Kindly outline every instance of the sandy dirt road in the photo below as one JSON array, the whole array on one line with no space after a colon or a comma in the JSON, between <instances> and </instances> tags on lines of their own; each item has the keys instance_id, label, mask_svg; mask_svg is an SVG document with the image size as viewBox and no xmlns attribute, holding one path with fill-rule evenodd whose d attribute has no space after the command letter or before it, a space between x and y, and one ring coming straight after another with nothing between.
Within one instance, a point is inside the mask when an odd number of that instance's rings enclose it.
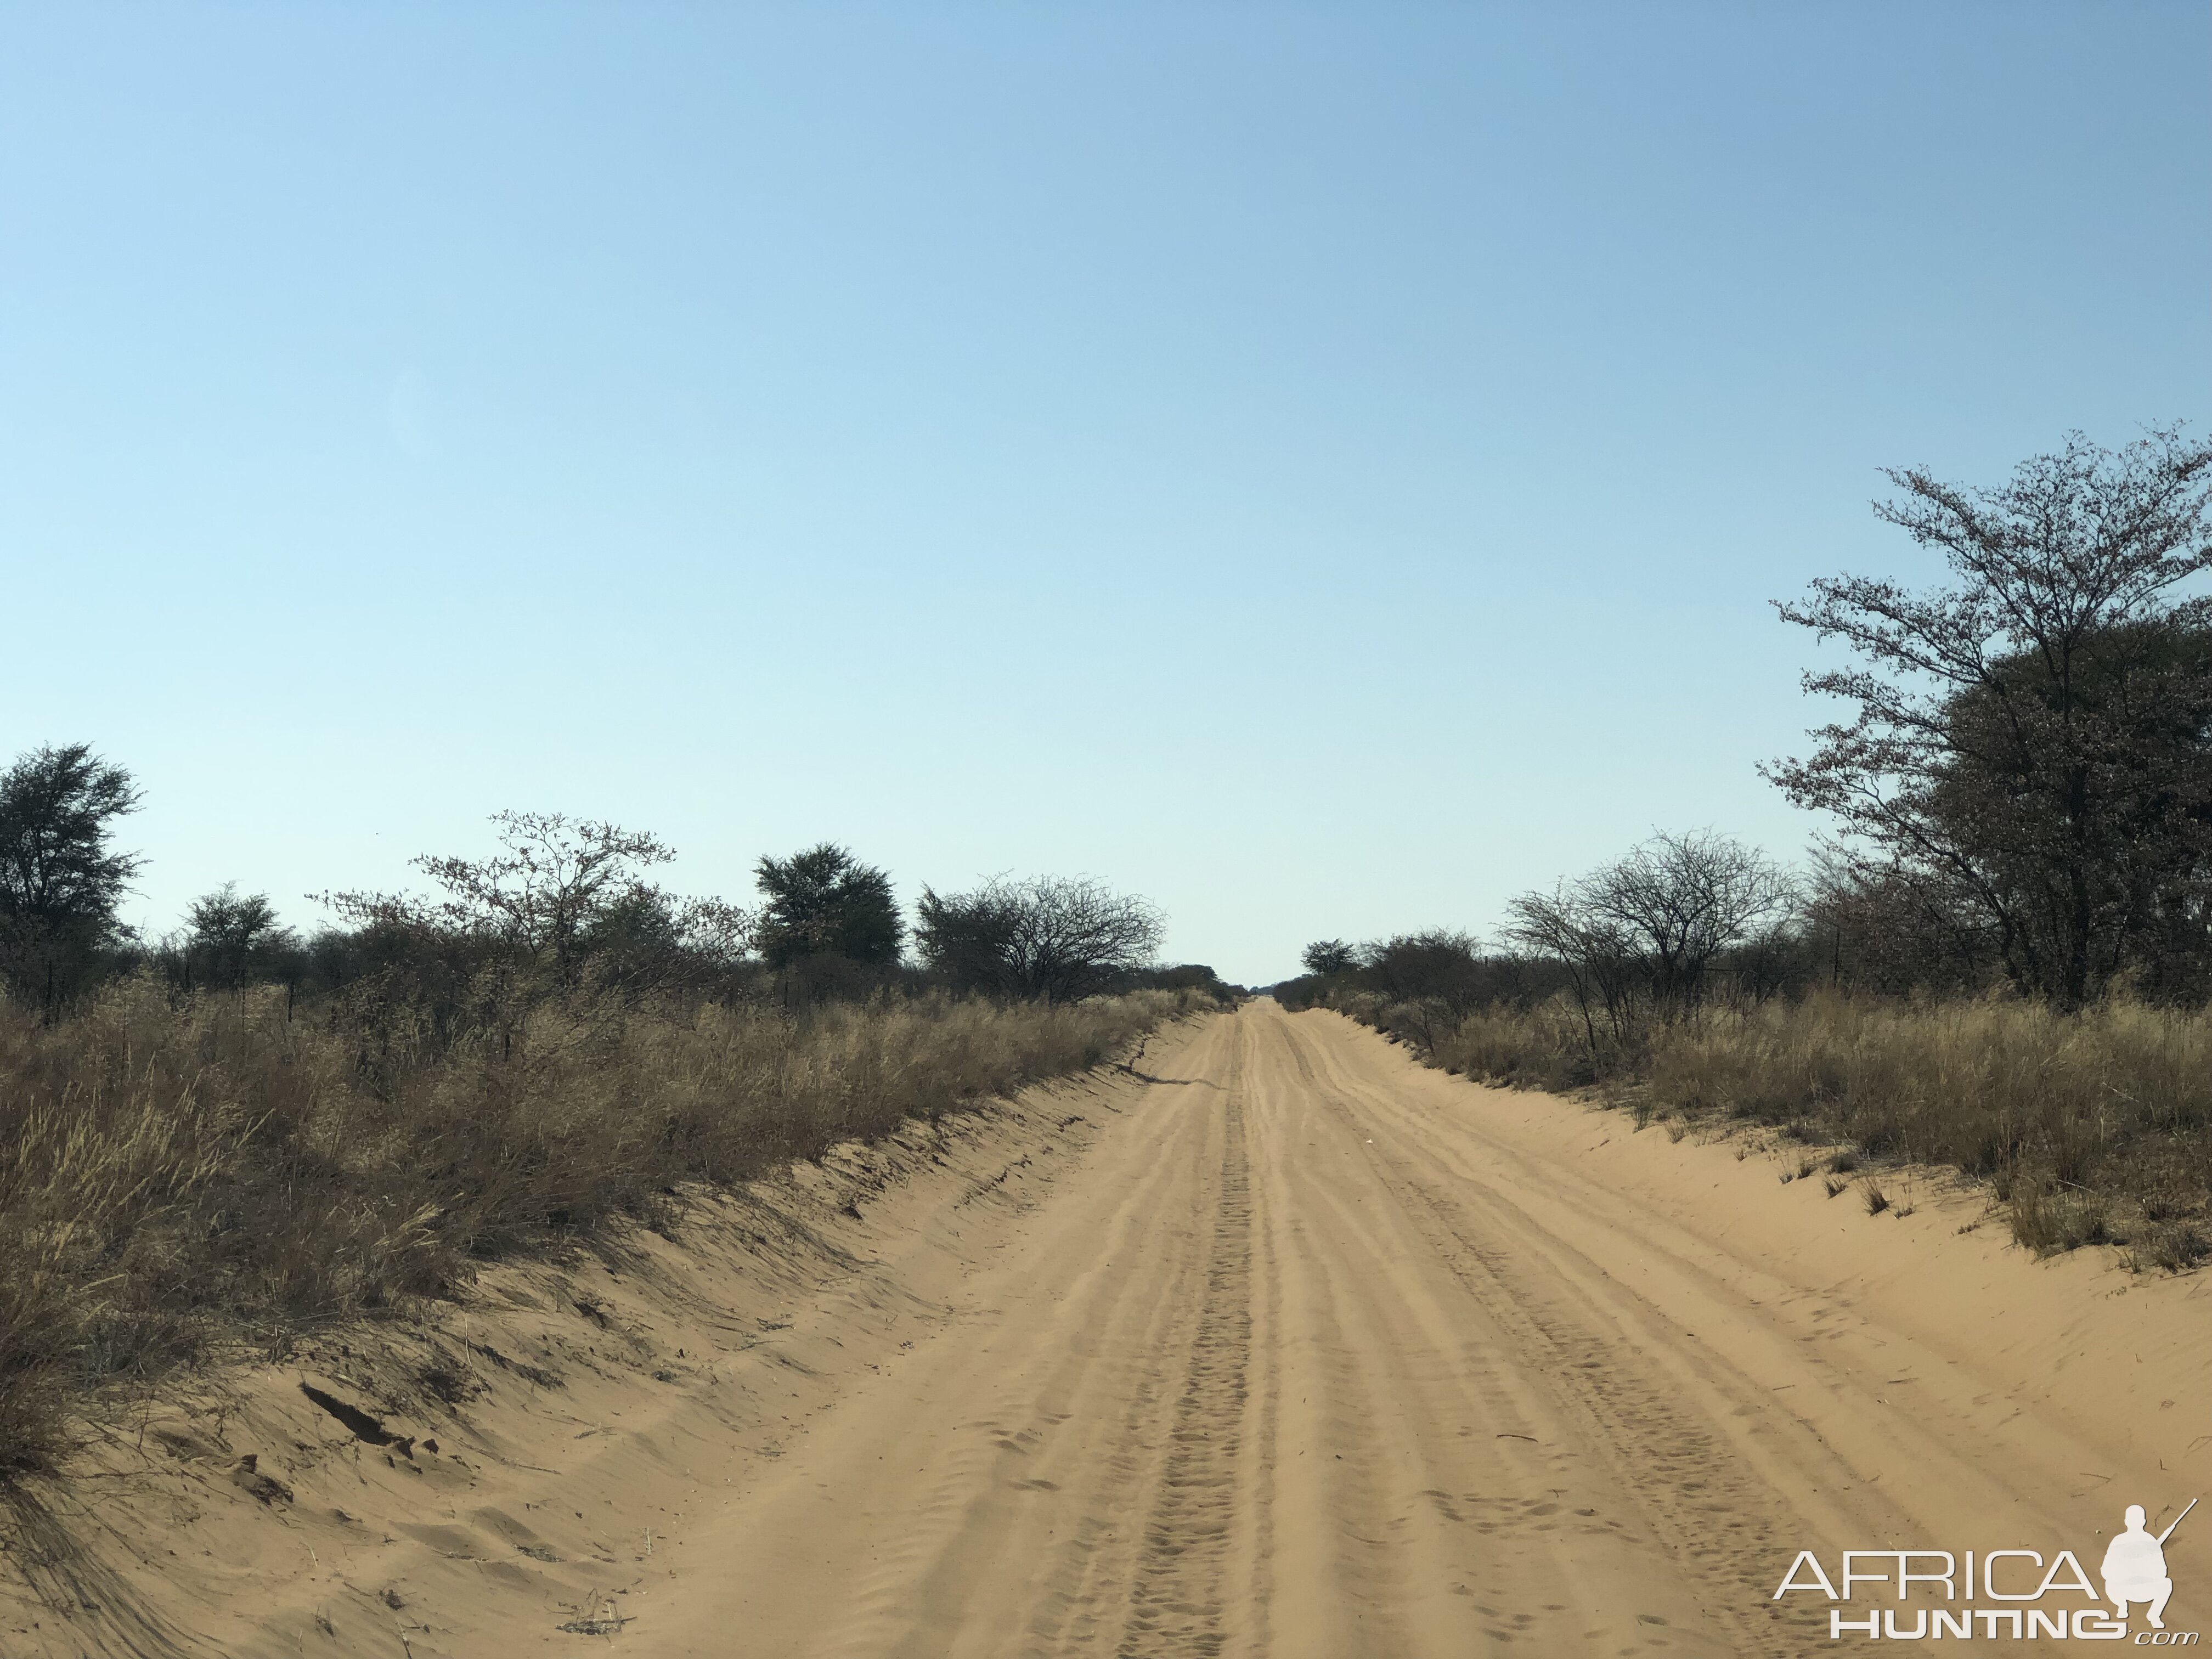
<instances>
[{"instance_id":1,"label":"sandy dirt road","mask_svg":"<svg viewBox=\"0 0 2212 1659\"><path fill-rule=\"evenodd\" d=\"M1369 1656L1832 1652L1824 1600L1770 1598L1795 1550L1858 1548L2075 1547L2091 1566L2125 1500L2163 1509L2204 1402L2198 1339L2136 1359L2136 1394L2191 1386L2189 1436L2102 1434L2077 1397L2113 1394L2090 1371L2054 1392L2049 1371L2100 1317L2169 1332L2179 1300L2103 1312L2081 1273L2011 1286L2062 1310L2008 1346L1972 1316L2034 1267L1993 1243L1966 1239L1919 1297L1898 1275L1935 1236L1801 1197L1714 1147L1664 1147L1619 1117L1442 1078L1334 1015L1290 1016L1264 1000L1206 1024L1144 1065L1157 1080L963 1292L948 1325L825 1411L778 1461L695 1522L684 1581L655 1599L648 1644L665 1656ZM1675 1172L1645 1182L1601 1149L1616 1136ZM1877 1241L1863 1261L1808 1234L1815 1224ZM2186 1588L2168 1624L2189 1625Z\"/></svg>"}]
</instances>

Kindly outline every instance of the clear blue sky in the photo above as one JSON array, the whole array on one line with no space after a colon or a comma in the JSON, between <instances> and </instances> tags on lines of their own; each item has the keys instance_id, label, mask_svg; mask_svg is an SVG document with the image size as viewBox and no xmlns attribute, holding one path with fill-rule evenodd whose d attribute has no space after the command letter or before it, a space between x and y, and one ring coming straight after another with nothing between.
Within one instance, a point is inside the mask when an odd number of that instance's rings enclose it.
<instances>
[{"instance_id":1,"label":"clear blue sky","mask_svg":"<svg viewBox=\"0 0 2212 1659\"><path fill-rule=\"evenodd\" d=\"M998 872L1088 872L1164 905L1173 956L1272 981L1310 938L1496 921L1504 897L1607 857L1656 828L1722 827L1795 856L1814 830L1753 774L1819 714L1796 689L1813 651L1768 609L1821 572L1929 572L1866 508L1887 464L1989 483L2078 427L2106 444L2212 410L2212 7L2192 3L1474 4L532 4L8 5L0 19L0 750L88 738L143 779L141 921L166 928L193 895L234 878L312 924L312 890L403 884L411 853L480 850L496 808L565 810L658 830L681 849L674 885L749 898L751 860L828 836L889 867L905 894Z\"/></svg>"}]
</instances>

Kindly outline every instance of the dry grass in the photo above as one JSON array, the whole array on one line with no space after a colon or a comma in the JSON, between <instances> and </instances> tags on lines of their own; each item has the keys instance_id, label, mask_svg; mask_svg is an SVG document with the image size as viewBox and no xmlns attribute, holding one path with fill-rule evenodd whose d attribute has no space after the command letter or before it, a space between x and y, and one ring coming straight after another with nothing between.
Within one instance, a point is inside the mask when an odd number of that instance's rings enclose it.
<instances>
[{"instance_id":1,"label":"dry grass","mask_svg":"<svg viewBox=\"0 0 2212 1659\"><path fill-rule=\"evenodd\" d=\"M1527 1010L1504 1004L1477 1011L1440 1034L1432 1054L1436 1064L1495 1083L1559 1091L1586 1086L1611 1076L1633 1075L1637 1056L1601 1033L1598 1051L1593 1054L1583 1023L1570 1001L1562 997ZM1345 1011L1370 1023L1380 1023L1395 1011L1346 1007Z\"/></svg>"},{"instance_id":2,"label":"dry grass","mask_svg":"<svg viewBox=\"0 0 2212 1659\"><path fill-rule=\"evenodd\" d=\"M40 1466L62 1443L71 1412L104 1389L149 1381L240 1341L276 1354L303 1328L455 1293L479 1260L589 1237L618 1218L659 1218L681 1182L739 1182L849 1138L880 1136L909 1115L932 1119L1042 1079L1084 1071L1196 1000L1192 993L1149 992L1068 1006L1000 1006L934 997L821 1008L796 1018L769 1007L543 1006L477 1036L441 1041L393 1008L331 1007L289 1018L281 990L175 1000L157 984L120 983L61 1024L0 1006L0 1474Z\"/></svg>"},{"instance_id":3,"label":"dry grass","mask_svg":"<svg viewBox=\"0 0 2212 1659\"><path fill-rule=\"evenodd\" d=\"M2112 1000L2069 1016L2039 1005L2000 999L1917 1005L1824 995L1741 1014L1720 1014L1654 1042L1649 1068L1650 1091L1673 1109L1801 1127L1845 1142L1876 1158L1953 1165L1987 1182L2008 1203L2020 1242L2045 1251L2106 1240L2118 1219L2152 1224L2203 1215L2212 1166L2212 1015Z\"/></svg>"},{"instance_id":4,"label":"dry grass","mask_svg":"<svg viewBox=\"0 0 2212 1659\"><path fill-rule=\"evenodd\" d=\"M1641 1120L1760 1123L1847 1151L1828 1160L1832 1195L1862 1160L1953 1166L1989 1185L2021 1243L2044 1255L2099 1243L2126 1243L2134 1266L2186 1268L2212 1254L2212 1011L2166 1009L2116 999L2069 1015L2042 1005L2002 998L1913 1002L1825 994L1743 1011L1711 1009L1692 1023L1645 1029L1593 1054L1577 1012L1562 1000L1531 1010L1493 1007L1435 1036L1430 1062L1493 1082L1556 1089L1603 1083ZM1349 1007L1345 1011L1404 1036L1410 1029L1393 1008Z\"/></svg>"}]
</instances>

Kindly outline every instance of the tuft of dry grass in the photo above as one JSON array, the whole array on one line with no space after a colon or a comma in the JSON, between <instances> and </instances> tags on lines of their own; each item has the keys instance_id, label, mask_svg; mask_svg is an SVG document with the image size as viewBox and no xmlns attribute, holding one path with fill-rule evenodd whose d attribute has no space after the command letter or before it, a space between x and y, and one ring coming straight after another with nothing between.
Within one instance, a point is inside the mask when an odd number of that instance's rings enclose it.
<instances>
[{"instance_id":1,"label":"tuft of dry grass","mask_svg":"<svg viewBox=\"0 0 2212 1659\"><path fill-rule=\"evenodd\" d=\"M50 1460L87 1395L157 1377L240 1341L276 1354L305 1327L457 1292L480 1261L585 1237L623 1218L661 1218L679 1182L738 1183L848 1139L882 1136L909 1116L933 1120L1046 1078L1083 1072L1199 1000L1194 993L1150 991L1069 1005L1001 1005L929 996L789 1012L759 1006L626 1006L608 998L519 1008L471 1034L439 1036L402 1007L368 1003L292 1011L281 988L179 998L145 978L116 984L60 1024L0 1004L0 1479Z\"/></svg>"},{"instance_id":2,"label":"tuft of dry grass","mask_svg":"<svg viewBox=\"0 0 2212 1659\"><path fill-rule=\"evenodd\" d=\"M2051 1191L2037 1184L2016 1188L2009 1201L2008 1220L2014 1241L2045 1257L2087 1245L2113 1242L2112 1200L2104 1194L2085 1191Z\"/></svg>"},{"instance_id":3,"label":"tuft of dry grass","mask_svg":"<svg viewBox=\"0 0 2212 1659\"><path fill-rule=\"evenodd\" d=\"M2132 1248L2124 1254L2124 1264L2134 1273L2154 1268L2174 1273L2188 1271L2212 1258L2212 1240L2208 1240L2203 1229L2186 1224L2168 1223L2148 1225L2136 1236Z\"/></svg>"}]
</instances>

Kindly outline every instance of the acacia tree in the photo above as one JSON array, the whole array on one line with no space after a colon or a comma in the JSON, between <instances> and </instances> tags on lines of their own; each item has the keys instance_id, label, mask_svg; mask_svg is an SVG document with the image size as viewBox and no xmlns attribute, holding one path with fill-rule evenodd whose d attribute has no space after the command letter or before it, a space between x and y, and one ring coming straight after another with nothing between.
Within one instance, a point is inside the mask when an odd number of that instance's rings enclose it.
<instances>
[{"instance_id":1,"label":"acacia tree","mask_svg":"<svg viewBox=\"0 0 2212 1659\"><path fill-rule=\"evenodd\" d=\"M112 847L114 821L137 809L141 796L125 769L96 757L88 744L42 747L21 755L0 777L0 975L18 993L52 1005L73 991L95 955L118 936L117 908L143 860Z\"/></svg>"},{"instance_id":2,"label":"acacia tree","mask_svg":"<svg viewBox=\"0 0 2212 1659\"><path fill-rule=\"evenodd\" d=\"M1525 950L1563 963L1594 1054L1600 1046L1595 1016L1601 1008L1614 1041L1625 1040L1641 1010L1673 1020L1694 1012L1707 997L1711 975L1723 954L1748 942L1790 914L1796 897L1790 877L1759 851L1724 835L1700 831L1656 836L1621 858L1551 891L1524 894L1509 901L1507 939Z\"/></svg>"},{"instance_id":3,"label":"acacia tree","mask_svg":"<svg viewBox=\"0 0 2212 1659\"><path fill-rule=\"evenodd\" d=\"M188 912L186 931L180 946L173 946L181 958L179 965L188 989L195 977L205 985L237 987L283 954L297 949L297 937L279 924L272 902L264 894L240 894L234 881L196 899Z\"/></svg>"},{"instance_id":4,"label":"acacia tree","mask_svg":"<svg viewBox=\"0 0 2212 1659\"><path fill-rule=\"evenodd\" d=\"M1437 928L1371 942L1360 948L1358 957L1364 981L1393 1003L1431 1002L1441 1004L1454 1016L1463 1016L1486 1000L1486 986L1478 953L1479 939L1466 932Z\"/></svg>"},{"instance_id":5,"label":"acacia tree","mask_svg":"<svg viewBox=\"0 0 2212 1659\"><path fill-rule=\"evenodd\" d=\"M1868 874L1961 898L1987 921L2006 972L2017 987L2074 1006L2130 966L2203 963L2212 834L2212 599L2174 591L2212 565L2212 445L2160 429L2114 453L2073 434L2062 452L2027 460L1997 489L1965 489L1914 468L1887 474L1905 494L1875 511L1944 559L1956 580L1923 595L1887 580L1849 576L1816 580L1808 601L1777 606L1784 619L1848 644L1861 663L1805 677L1806 690L1857 705L1853 718L1815 729L1814 754L1762 769L1798 805L1833 813L1844 833L1838 854Z\"/></svg>"},{"instance_id":6,"label":"acacia tree","mask_svg":"<svg viewBox=\"0 0 2212 1659\"><path fill-rule=\"evenodd\" d=\"M1601 1007L1612 1036L1622 1037L1630 1001L1629 954L1616 929L1596 916L1584 900L1580 884L1561 880L1550 893L1531 891L1508 901L1509 923L1503 931L1507 940L1539 958L1561 963L1584 1026L1587 1045L1593 1056L1600 1049L1596 1016Z\"/></svg>"},{"instance_id":7,"label":"acacia tree","mask_svg":"<svg viewBox=\"0 0 2212 1659\"><path fill-rule=\"evenodd\" d=\"M918 902L915 945L926 965L957 986L1005 996L1072 1001L1102 990L1153 962L1164 930L1163 917L1140 897L1119 894L1087 878L1038 877L1018 881L999 877L968 894L939 895L926 886Z\"/></svg>"},{"instance_id":8,"label":"acacia tree","mask_svg":"<svg viewBox=\"0 0 2212 1659\"><path fill-rule=\"evenodd\" d=\"M805 957L827 956L886 967L898 961L905 931L889 875L879 868L860 862L847 848L825 842L781 860L764 856L757 863L757 884L767 901L762 928L763 949L770 967L783 968Z\"/></svg>"},{"instance_id":9,"label":"acacia tree","mask_svg":"<svg viewBox=\"0 0 2212 1659\"><path fill-rule=\"evenodd\" d=\"M411 861L446 890L429 907L431 915L455 928L484 933L549 969L556 984L572 987L580 978L586 930L609 907L638 901L654 891L642 872L673 860L675 853L653 836L601 822L568 819L564 814L507 811L493 816L502 852L483 859L424 855Z\"/></svg>"},{"instance_id":10,"label":"acacia tree","mask_svg":"<svg viewBox=\"0 0 2212 1659\"><path fill-rule=\"evenodd\" d=\"M1898 994L1920 988L1957 992L1984 985L1996 963L1994 942L1986 916L1959 891L1926 871L1907 873L1889 867L1870 870L1830 853L1818 856L1803 918L1803 948L1811 976Z\"/></svg>"},{"instance_id":11,"label":"acacia tree","mask_svg":"<svg viewBox=\"0 0 2212 1659\"><path fill-rule=\"evenodd\" d=\"M1309 973L1323 975L1342 973L1356 964L1358 952L1345 940L1333 939L1312 942L1302 952L1301 962Z\"/></svg>"},{"instance_id":12,"label":"acacia tree","mask_svg":"<svg viewBox=\"0 0 2212 1659\"><path fill-rule=\"evenodd\" d=\"M674 852L650 834L556 813L503 811L492 816L501 851L488 858L423 855L410 861L443 890L434 896L351 892L320 896L338 914L370 933L412 940L416 948L449 956L452 970L463 978L496 968L495 993L512 985L527 994L576 989L588 983L640 992L670 980L690 957L711 965L734 960L744 951L751 918L717 899L678 900L648 881L646 872L674 859Z\"/></svg>"},{"instance_id":13,"label":"acacia tree","mask_svg":"<svg viewBox=\"0 0 2212 1659\"><path fill-rule=\"evenodd\" d=\"M1717 958L1789 913L1796 895L1790 877L1759 851L1724 835L1699 831L1657 835L1580 883L1580 902L1662 1014L1671 1016L1692 1010L1704 1000Z\"/></svg>"}]
</instances>

